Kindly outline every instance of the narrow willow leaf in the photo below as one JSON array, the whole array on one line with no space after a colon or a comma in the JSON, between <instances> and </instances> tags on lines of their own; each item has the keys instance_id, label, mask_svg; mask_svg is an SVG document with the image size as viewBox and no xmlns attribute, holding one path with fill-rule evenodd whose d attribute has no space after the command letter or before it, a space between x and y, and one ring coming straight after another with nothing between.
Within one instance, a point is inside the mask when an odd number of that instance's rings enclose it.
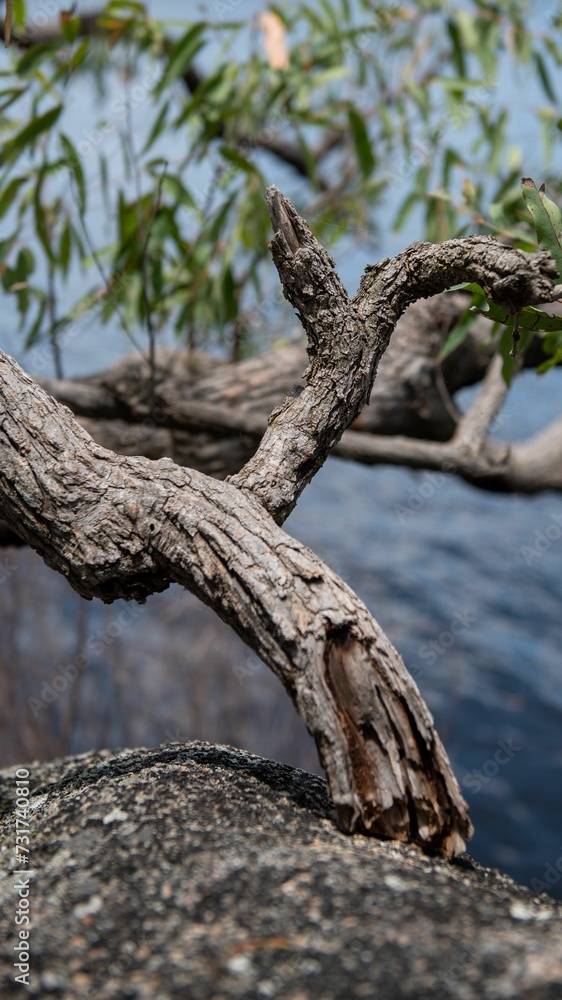
<instances>
[{"instance_id":1,"label":"narrow willow leaf","mask_svg":"<svg viewBox=\"0 0 562 1000\"><path fill-rule=\"evenodd\" d=\"M540 246L549 251L556 263L560 277L562 278L562 249L549 214L537 189L534 182L531 178L522 178L522 192L525 203L532 217Z\"/></svg>"},{"instance_id":2,"label":"narrow willow leaf","mask_svg":"<svg viewBox=\"0 0 562 1000\"><path fill-rule=\"evenodd\" d=\"M80 157L72 143L62 132L59 137L62 146L66 155L66 162L71 173L76 183L78 195L80 214L83 215L86 207L86 189L85 180Z\"/></svg>"},{"instance_id":3,"label":"narrow willow leaf","mask_svg":"<svg viewBox=\"0 0 562 1000\"><path fill-rule=\"evenodd\" d=\"M259 170L247 159L233 148L222 146L220 149L221 155L228 161L245 173L261 177Z\"/></svg>"},{"instance_id":4,"label":"narrow willow leaf","mask_svg":"<svg viewBox=\"0 0 562 1000\"><path fill-rule=\"evenodd\" d=\"M35 320L27 333L24 346L28 350L39 338L43 324L47 306L46 297L41 297L41 294L36 290L36 297L39 298L38 310Z\"/></svg>"},{"instance_id":5,"label":"narrow willow leaf","mask_svg":"<svg viewBox=\"0 0 562 1000\"><path fill-rule=\"evenodd\" d=\"M443 361L450 355L465 341L476 318L474 313L467 311L451 329L439 353L438 360Z\"/></svg>"},{"instance_id":6,"label":"narrow willow leaf","mask_svg":"<svg viewBox=\"0 0 562 1000\"><path fill-rule=\"evenodd\" d=\"M68 273L71 251L71 235L69 222L66 223L61 235L59 245L59 253L58 257L63 276L66 277Z\"/></svg>"},{"instance_id":7,"label":"narrow willow leaf","mask_svg":"<svg viewBox=\"0 0 562 1000\"><path fill-rule=\"evenodd\" d=\"M42 43L40 44L31 46L24 54L17 64L16 73L21 76L33 72L46 58L51 58L60 46L54 43Z\"/></svg>"},{"instance_id":8,"label":"narrow willow leaf","mask_svg":"<svg viewBox=\"0 0 562 1000\"><path fill-rule=\"evenodd\" d=\"M364 177L368 177L373 171L375 164L375 159L373 154L370 140L365 122L362 116L353 108L348 108L348 116L356 152L357 157L361 171Z\"/></svg>"},{"instance_id":9,"label":"narrow willow leaf","mask_svg":"<svg viewBox=\"0 0 562 1000\"><path fill-rule=\"evenodd\" d=\"M8 142L0 152L0 164L6 163L9 158L15 154L18 154L28 146L32 145L38 136L44 132L49 130L58 118L62 110L62 106L58 105L43 115L37 118L33 118L30 123Z\"/></svg>"},{"instance_id":10,"label":"narrow willow leaf","mask_svg":"<svg viewBox=\"0 0 562 1000\"><path fill-rule=\"evenodd\" d=\"M551 102L555 105L557 104L557 97L554 91L544 60L539 52L534 52L534 59L538 75L545 93Z\"/></svg>"},{"instance_id":11,"label":"narrow willow leaf","mask_svg":"<svg viewBox=\"0 0 562 1000\"><path fill-rule=\"evenodd\" d=\"M190 27L188 31L174 44L170 51L168 66L156 89L156 94L162 94L165 89L182 75L187 69L196 55L205 43L204 37L207 27L206 22L198 22Z\"/></svg>"},{"instance_id":12,"label":"narrow willow leaf","mask_svg":"<svg viewBox=\"0 0 562 1000\"><path fill-rule=\"evenodd\" d=\"M50 221L48 215L49 211L47 207L43 205L41 198L45 172L43 169L39 175L37 185L35 189L33 202L34 208L35 232L41 243L47 256L54 264L56 261L53 249L51 245L51 230Z\"/></svg>"},{"instance_id":13,"label":"narrow willow leaf","mask_svg":"<svg viewBox=\"0 0 562 1000\"><path fill-rule=\"evenodd\" d=\"M0 217L1 219L16 201L16 197L20 187L24 183L28 180L28 176L20 176L12 179L5 189L0 195Z\"/></svg>"}]
</instances>

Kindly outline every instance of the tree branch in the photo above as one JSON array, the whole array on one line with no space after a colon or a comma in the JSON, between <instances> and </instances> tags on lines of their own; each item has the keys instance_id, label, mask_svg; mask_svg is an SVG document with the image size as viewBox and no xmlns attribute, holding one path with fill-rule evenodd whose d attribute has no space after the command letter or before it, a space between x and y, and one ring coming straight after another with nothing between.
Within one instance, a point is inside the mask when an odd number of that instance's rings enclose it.
<instances>
[{"instance_id":1,"label":"tree branch","mask_svg":"<svg viewBox=\"0 0 562 1000\"><path fill-rule=\"evenodd\" d=\"M363 604L343 582L309 550L285 534L254 499L230 485L178 467L169 460L118 457L96 445L65 408L60 406L7 356L0 351L0 492L3 515L18 525L24 538L85 597L145 599L148 594L165 589L172 580L186 587L217 611L279 676L316 741L342 828L417 842L423 847L450 855L459 851L472 831L465 804L427 710L401 660Z\"/></svg>"},{"instance_id":2,"label":"tree branch","mask_svg":"<svg viewBox=\"0 0 562 1000\"><path fill-rule=\"evenodd\" d=\"M509 388L502 375L503 363L502 357L498 354L492 360L482 386L474 401L460 422L453 438L453 445L459 453L463 452L475 459L485 446L491 424L504 402Z\"/></svg>"},{"instance_id":3,"label":"tree branch","mask_svg":"<svg viewBox=\"0 0 562 1000\"><path fill-rule=\"evenodd\" d=\"M269 426L254 456L231 481L239 488L254 494L280 524L290 514L306 484L311 480L342 435L368 401L378 365L400 316L415 299L429 297L463 281L478 282L490 298L511 312L553 297L557 274L556 267L548 252L529 254L503 246L491 237L470 237L438 244L415 243L392 260L385 259L366 270L357 294L351 302L336 273L333 260L315 238L288 199L272 187L267 194L270 213L276 231L270 247L287 298L296 309L307 334L310 366L305 374L309 385L297 395L290 396L271 414Z\"/></svg>"},{"instance_id":4,"label":"tree branch","mask_svg":"<svg viewBox=\"0 0 562 1000\"><path fill-rule=\"evenodd\" d=\"M235 364L220 363L201 352L186 354L177 349L159 348L157 354L160 386L155 408L149 404L146 364L138 355L123 358L101 374L73 381L40 378L39 383L77 415L83 427L104 447L121 454L144 455L149 458L171 457L175 462L220 478L238 471L253 454L267 427L267 415L300 380L306 359L304 348L295 346ZM436 380L436 359L452 325L466 309L466 296L454 292L413 303L399 321L381 361L369 403L332 451L339 457L369 465L388 464L419 469L446 471L482 489L530 494L561 489L562 423L526 442L514 445L486 441L469 462L450 445L459 420L453 420L454 404L445 405L444 396L481 378L492 358L487 320L477 319L463 345L442 364L443 379ZM23 544L11 526L0 524L0 546ZM543 360L539 340L525 353L524 363L535 366ZM506 387L498 373L497 384L501 399ZM479 394L471 410L477 414L483 400Z\"/></svg>"},{"instance_id":5,"label":"tree branch","mask_svg":"<svg viewBox=\"0 0 562 1000\"><path fill-rule=\"evenodd\" d=\"M399 316L412 301L464 280L478 281L498 303L514 311L526 304L550 298L557 270L548 254L528 255L501 247L494 240L475 237L439 245L416 244L397 257L369 269L351 303L328 256L288 200L271 188L267 196L276 231L271 248L288 298L298 310L309 339L308 386L293 391L273 414L256 455L231 482L217 482L165 459L152 463L142 457L119 457L97 446L72 416L5 355L0 353L0 499L3 513L29 543L84 596L110 601L118 597L142 599L175 580L213 607L280 677L315 740L326 771L341 827L414 842L449 855L461 850L471 829L466 806L426 708L402 661L361 602L321 561L275 525L289 514L302 490L369 398L376 370ZM478 462L471 444L483 435L499 401L495 366L482 389L486 420L470 411L459 429L460 448L454 441L439 447L464 452L465 462Z\"/></svg>"}]
</instances>

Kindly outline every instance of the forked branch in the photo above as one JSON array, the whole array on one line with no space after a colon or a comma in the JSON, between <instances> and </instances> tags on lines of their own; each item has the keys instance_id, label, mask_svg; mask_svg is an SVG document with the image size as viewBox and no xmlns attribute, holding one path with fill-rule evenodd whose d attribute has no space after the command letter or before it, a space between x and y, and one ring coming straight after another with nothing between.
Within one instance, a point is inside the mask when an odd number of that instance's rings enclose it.
<instances>
[{"instance_id":1,"label":"forked branch","mask_svg":"<svg viewBox=\"0 0 562 1000\"><path fill-rule=\"evenodd\" d=\"M399 655L356 595L318 558L279 528L303 489L369 397L376 369L399 315L411 301L464 279L478 281L505 306L546 300L552 291L557 271L547 254L527 255L500 247L492 240L475 237L437 246L419 244L369 270L354 301L349 301L330 258L286 199L272 190L268 199L277 230L271 247L287 295L299 311L309 337L308 386L290 396L273 416L255 456L230 483L218 481L164 459L154 463L144 458L119 456L96 445L71 414L0 351L0 510L10 525L85 597L143 599L175 581L192 591L227 621L281 679L315 740L342 828L416 842L425 849L451 855L462 850L472 830L466 806L430 716Z\"/></svg>"},{"instance_id":2,"label":"forked branch","mask_svg":"<svg viewBox=\"0 0 562 1000\"><path fill-rule=\"evenodd\" d=\"M553 298L557 277L556 265L550 255L543 251L532 255L501 245L494 238L474 236L438 244L414 243L392 260L385 259L366 271L356 296L350 300L335 270L334 262L290 204L274 187L268 190L268 205L276 231L270 246L286 297L297 310L308 337L309 368L305 374L309 385L299 395L289 396L273 415L256 454L232 480L238 487L253 493L280 524L294 507L303 489L317 472L336 443L369 400L378 365L400 316L410 304L421 298L427 298L463 281L478 282L490 298L511 312Z\"/></svg>"}]
</instances>

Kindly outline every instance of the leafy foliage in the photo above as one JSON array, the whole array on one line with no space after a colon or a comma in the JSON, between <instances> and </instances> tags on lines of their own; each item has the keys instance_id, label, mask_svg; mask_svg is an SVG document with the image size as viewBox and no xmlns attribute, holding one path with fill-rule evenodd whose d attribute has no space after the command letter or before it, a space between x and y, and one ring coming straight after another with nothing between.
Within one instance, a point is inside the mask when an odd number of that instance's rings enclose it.
<instances>
[{"instance_id":1,"label":"leafy foliage","mask_svg":"<svg viewBox=\"0 0 562 1000\"><path fill-rule=\"evenodd\" d=\"M540 111L547 162L560 133L554 69L562 64L562 50L552 34L532 34L523 1L500 0L491 6L476 0L458 9L424 0L386 7L367 0L270 5L287 54L276 63L258 22L249 27L234 2L214 3L211 15L179 27L151 18L141 2L109 0L95 21L69 12L60 15L60 37L55 39L27 18L23 1L14 5L9 66L2 73L0 155L0 246L3 289L15 297L27 345L45 336L55 348L69 323L96 304L102 321L116 315L136 343L173 324L179 336L193 345L216 344L238 356L262 343L272 320L268 297L277 287L266 250L270 230L263 197L265 185L276 182L289 192L323 241L335 247L346 237L356 243L392 218L395 228L403 227L412 211L424 211L426 239L437 241L472 231L507 237L528 251L537 246L518 183L522 170L520 153L509 146L510 114L496 99L497 70L505 56L535 73L547 103ZM71 101L82 80L96 83L101 110L96 122L77 122ZM90 285L67 312L59 313L61 291L81 268ZM550 329L544 344L560 355L559 328ZM96 220L102 210L106 223L102 234ZM470 132L469 153L459 142Z\"/></svg>"},{"instance_id":2,"label":"leafy foliage","mask_svg":"<svg viewBox=\"0 0 562 1000\"><path fill-rule=\"evenodd\" d=\"M514 315L492 302L487 301L483 290L478 284L464 283L456 288L472 293L472 302L469 310L451 330L441 351L441 359L448 357L466 338L477 313L494 322L493 332L497 333L503 327L505 332L501 334L499 344L504 360L504 376L509 385L515 367L511 360L517 354L518 342L523 330L523 338L520 346L523 352L530 343L532 333L543 334L543 350L550 357L538 367L537 371L542 374L562 361L562 316L550 314L539 308L532 306L526 307ZM556 263L559 274L562 280L562 212L557 204L547 198L544 183L537 189L533 179L524 177L521 181L522 195L533 221L539 246L550 253ZM504 335L510 330L512 341Z\"/></svg>"}]
</instances>

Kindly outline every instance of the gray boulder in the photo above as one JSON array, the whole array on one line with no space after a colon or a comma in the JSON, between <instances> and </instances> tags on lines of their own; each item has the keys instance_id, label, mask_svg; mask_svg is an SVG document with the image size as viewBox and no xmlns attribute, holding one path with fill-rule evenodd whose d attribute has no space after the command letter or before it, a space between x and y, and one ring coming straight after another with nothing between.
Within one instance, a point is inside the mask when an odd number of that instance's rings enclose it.
<instances>
[{"instance_id":1,"label":"gray boulder","mask_svg":"<svg viewBox=\"0 0 562 1000\"><path fill-rule=\"evenodd\" d=\"M135 1000L262 1000L266 998L336 1000L363 998L429 1000L554 1000L562 997L562 906L545 896L539 898L498 872L483 869L465 854L453 863L423 855L417 848L344 834L337 829L323 779L228 747L192 743L118 752L92 752L53 762L28 764L30 793L29 866L16 857L16 775L20 775L20 835L24 830L25 778L17 767L0 771L0 806L3 810L0 886L0 995ZM19 940L20 967L28 946L29 984L15 982L14 946ZM32 925L25 924L26 898L31 904Z\"/></svg>"}]
</instances>

